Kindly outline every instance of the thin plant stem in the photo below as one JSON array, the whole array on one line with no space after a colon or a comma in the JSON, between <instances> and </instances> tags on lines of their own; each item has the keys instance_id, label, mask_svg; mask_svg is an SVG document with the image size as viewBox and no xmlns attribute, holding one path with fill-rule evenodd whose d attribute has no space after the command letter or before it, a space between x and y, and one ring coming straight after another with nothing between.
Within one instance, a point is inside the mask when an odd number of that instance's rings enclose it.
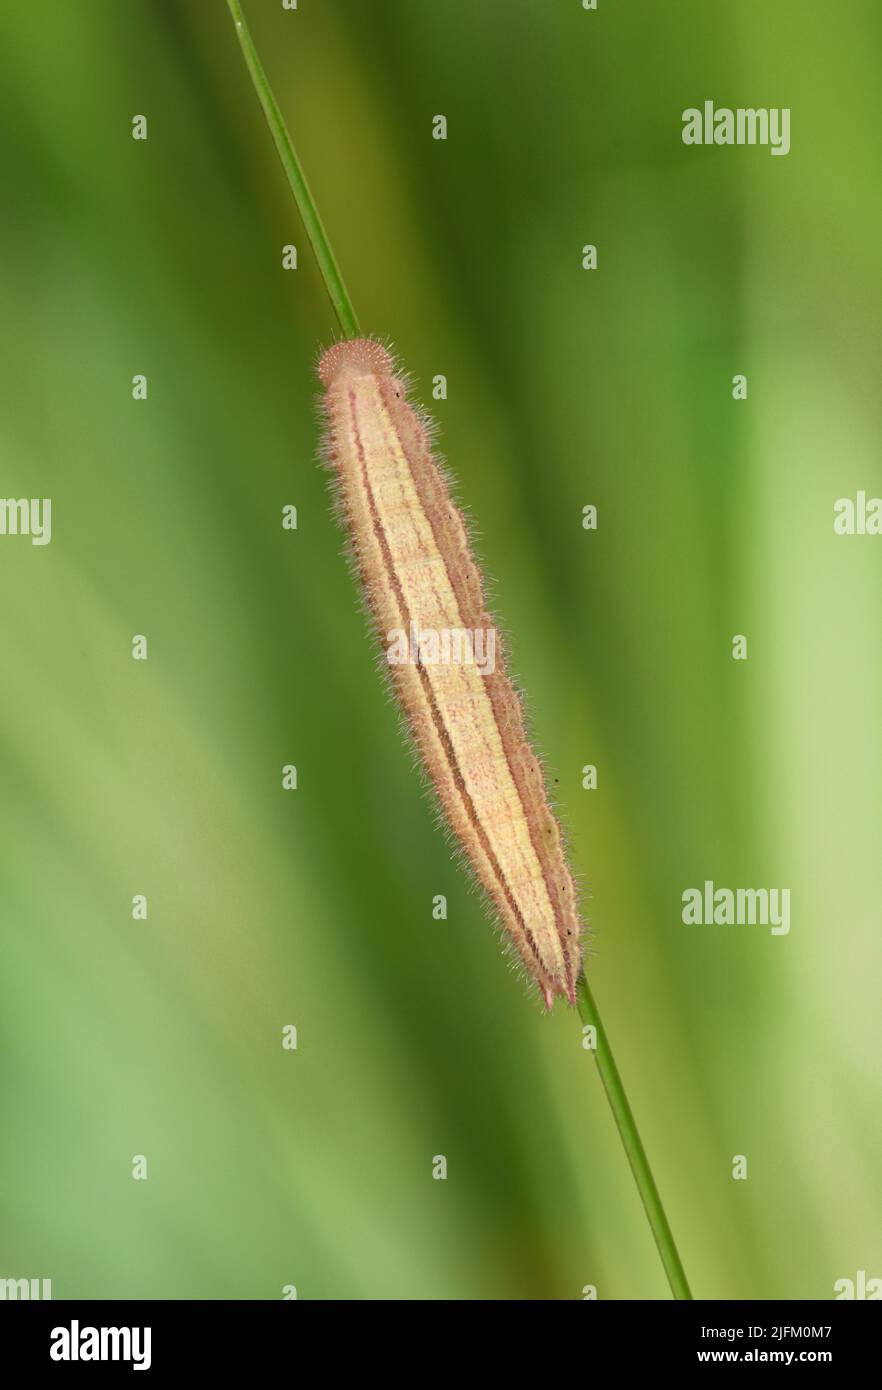
<instances>
[{"instance_id":1,"label":"thin plant stem","mask_svg":"<svg viewBox=\"0 0 882 1390\"><path fill-rule=\"evenodd\" d=\"M336 259L294 146L262 65L238 0L227 0L244 57L314 253L327 291L345 338L360 337L359 323Z\"/></svg>"},{"instance_id":2,"label":"thin plant stem","mask_svg":"<svg viewBox=\"0 0 882 1390\"><path fill-rule=\"evenodd\" d=\"M577 996L579 1012L584 1023L596 1029L595 1060L674 1298L688 1300L692 1297L683 1267L610 1045L585 975L579 979ZM254 45L238 0L227 0L245 60L318 262L325 286L345 338L360 337L359 324L331 246L289 134Z\"/></svg>"},{"instance_id":3,"label":"thin plant stem","mask_svg":"<svg viewBox=\"0 0 882 1390\"><path fill-rule=\"evenodd\" d=\"M593 1026L596 1032L594 1056L601 1079L674 1298L680 1300L690 1300L692 1296L686 1276L649 1162L602 1022L587 979L582 975L577 986L578 1009L583 1023Z\"/></svg>"}]
</instances>

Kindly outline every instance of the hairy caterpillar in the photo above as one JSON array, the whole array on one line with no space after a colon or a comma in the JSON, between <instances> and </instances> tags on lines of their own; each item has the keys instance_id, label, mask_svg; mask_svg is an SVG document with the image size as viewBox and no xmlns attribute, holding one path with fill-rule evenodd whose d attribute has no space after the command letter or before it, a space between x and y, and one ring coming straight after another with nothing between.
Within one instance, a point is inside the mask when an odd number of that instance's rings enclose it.
<instances>
[{"instance_id":1,"label":"hairy caterpillar","mask_svg":"<svg viewBox=\"0 0 882 1390\"><path fill-rule=\"evenodd\" d=\"M406 389L387 350L377 341L365 338L339 342L322 355L318 372L324 388L327 457L333 469L340 508L380 640L386 642L392 682L448 822L496 912L509 941L550 1008L559 993L573 1005L582 962L582 926L576 890L564 850L560 828L549 803L544 774L527 738L521 701L507 673L499 633L486 608L483 584L463 521L432 452L425 418L407 402ZM470 657L482 635L483 665Z\"/></svg>"}]
</instances>

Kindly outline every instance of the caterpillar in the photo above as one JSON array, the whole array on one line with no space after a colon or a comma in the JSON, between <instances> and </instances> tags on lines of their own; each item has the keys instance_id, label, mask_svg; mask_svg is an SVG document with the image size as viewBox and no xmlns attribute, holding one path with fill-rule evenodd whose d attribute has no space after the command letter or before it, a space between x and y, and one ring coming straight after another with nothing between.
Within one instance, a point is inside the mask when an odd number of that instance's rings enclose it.
<instances>
[{"instance_id":1,"label":"caterpillar","mask_svg":"<svg viewBox=\"0 0 882 1390\"><path fill-rule=\"evenodd\" d=\"M545 776L527 735L522 702L508 674L499 630L487 610L484 584L463 519L432 449L431 429L423 412L408 401L408 388L387 348L372 338L358 338L338 342L322 354L318 370L323 389L324 454L331 469L338 506L377 635L385 645L392 684L446 820L502 928L505 939L550 1010L557 995L573 1004L581 968L584 929L560 827L550 804Z\"/></svg>"}]
</instances>

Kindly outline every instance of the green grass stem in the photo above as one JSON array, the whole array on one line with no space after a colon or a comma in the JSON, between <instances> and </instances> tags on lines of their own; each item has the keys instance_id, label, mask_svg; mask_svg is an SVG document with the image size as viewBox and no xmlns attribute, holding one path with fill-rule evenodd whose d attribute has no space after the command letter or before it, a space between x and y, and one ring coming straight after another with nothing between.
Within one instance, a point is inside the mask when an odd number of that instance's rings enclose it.
<instances>
[{"instance_id":1,"label":"green grass stem","mask_svg":"<svg viewBox=\"0 0 882 1390\"><path fill-rule=\"evenodd\" d=\"M577 988L578 1009L583 1023L592 1025L596 1031L595 1061L670 1286L675 1300L690 1300L692 1295L673 1235L661 1199L610 1045L609 1040L587 980L583 974Z\"/></svg>"},{"instance_id":2,"label":"green grass stem","mask_svg":"<svg viewBox=\"0 0 882 1390\"><path fill-rule=\"evenodd\" d=\"M359 323L328 237L289 133L262 65L238 0L227 0L245 60L315 256L327 291L344 337L351 338L360 336Z\"/></svg>"}]
</instances>

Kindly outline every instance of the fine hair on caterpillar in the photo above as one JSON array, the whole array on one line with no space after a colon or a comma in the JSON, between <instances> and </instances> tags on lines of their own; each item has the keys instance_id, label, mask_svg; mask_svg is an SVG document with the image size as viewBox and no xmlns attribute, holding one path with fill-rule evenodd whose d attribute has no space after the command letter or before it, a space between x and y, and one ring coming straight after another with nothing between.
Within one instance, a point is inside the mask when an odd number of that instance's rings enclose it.
<instances>
[{"instance_id":1,"label":"fine hair on caterpillar","mask_svg":"<svg viewBox=\"0 0 882 1390\"><path fill-rule=\"evenodd\" d=\"M582 962L583 923L559 825L550 804L543 771L527 736L522 701L510 679L497 626L487 611L484 586L465 525L432 449L430 427L423 413L409 402L406 381L397 373L391 351L372 338L339 341L324 353L317 369L324 389L325 450L334 478L339 511L363 585L366 601L380 639L389 641L387 659L393 687L449 827L493 907L509 943L550 1009L557 994L573 1004Z\"/></svg>"}]
</instances>

